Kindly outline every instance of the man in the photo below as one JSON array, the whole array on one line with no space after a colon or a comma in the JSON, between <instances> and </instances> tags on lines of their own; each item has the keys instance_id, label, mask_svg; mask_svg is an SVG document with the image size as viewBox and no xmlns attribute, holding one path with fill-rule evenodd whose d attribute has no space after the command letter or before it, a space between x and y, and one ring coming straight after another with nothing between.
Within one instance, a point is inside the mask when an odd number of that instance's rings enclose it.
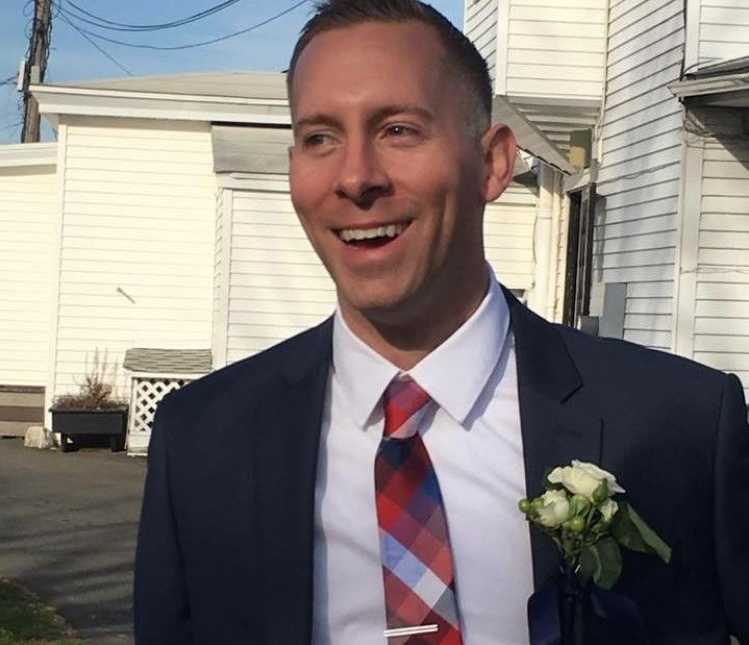
<instances>
[{"instance_id":1,"label":"man","mask_svg":"<svg viewBox=\"0 0 749 645\"><path fill-rule=\"evenodd\" d=\"M292 198L305 232L336 283L339 304L334 318L266 352L223 369L169 396L161 403L153 431L136 566L135 625L138 644L418 644L513 645L528 642L526 598L555 575L559 560L549 539L529 529L516 507L518 499L539 492L545 471L574 459L595 462L618 476L634 506L673 548L672 563L627 553L618 590L638 603L653 644L727 644L729 631L749 642L749 435L739 380L679 358L616 341L596 339L542 321L499 287L483 256L482 223L484 204L497 198L511 181L515 150L513 134L501 124L490 125L491 86L485 64L471 44L433 9L412 0L328 0L305 27L288 71L295 144L290 155Z\"/></svg>"}]
</instances>

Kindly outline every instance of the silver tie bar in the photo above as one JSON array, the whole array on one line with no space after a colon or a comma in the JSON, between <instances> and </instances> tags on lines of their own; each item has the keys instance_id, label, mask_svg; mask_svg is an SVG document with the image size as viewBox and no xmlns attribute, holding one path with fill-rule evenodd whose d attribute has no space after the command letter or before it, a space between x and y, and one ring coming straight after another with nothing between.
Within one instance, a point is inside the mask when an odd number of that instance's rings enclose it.
<instances>
[{"instance_id":1,"label":"silver tie bar","mask_svg":"<svg viewBox=\"0 0 749 645\"><path fill-rule=\"evenodd\" d=\"M387 638L392 638L408 636L420 634L435 633L439 629L437 624L433 624L431 625L427 625L410 627L390 629L384 631L384 636Z\"/></svg>"}]
</instances>

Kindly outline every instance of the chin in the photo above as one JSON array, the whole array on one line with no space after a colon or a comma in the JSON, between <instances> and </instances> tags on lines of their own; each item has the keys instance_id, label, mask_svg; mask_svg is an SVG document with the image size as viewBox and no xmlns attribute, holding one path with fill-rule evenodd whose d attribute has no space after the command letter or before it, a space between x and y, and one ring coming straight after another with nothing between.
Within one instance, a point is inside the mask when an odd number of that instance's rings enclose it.
<instances>
[{"instance_id":1,"label":"chin","mask_svg":"<svg viewBox=\"0 0 749 645\"><path fill-rule=\"evenodd\" d=\"M383 316L392 316L407 307L408 298L402 293L397 293L390 290L381 290L367 289L363 291L361 289L342 293L342 300L345 304L347 308L368 318L377 318Z\"/></svg>"}]
</instances>

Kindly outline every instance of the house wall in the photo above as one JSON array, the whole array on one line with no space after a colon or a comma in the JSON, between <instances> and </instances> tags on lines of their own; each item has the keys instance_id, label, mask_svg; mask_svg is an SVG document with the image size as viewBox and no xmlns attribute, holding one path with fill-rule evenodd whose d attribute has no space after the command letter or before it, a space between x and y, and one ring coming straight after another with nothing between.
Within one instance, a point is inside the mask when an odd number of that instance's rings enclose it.
<instances>
[{"instance_id":1,"label":"house wall","mask_svg":"<svg viewBox=\"0 0 749 645\"><path fill-rule=\"evenodd\" d=\"M214 368L226 365L227 334L228 266L230 259L231 219L232 197L231 192L220 188L217 192L214 249L213 300L212 344L212 355Z\"/></svg>"},{"instance_id":2,"label":"house wall","mask_svg":"<svg viewBox=\"0 0 749 645\"><path fill-rule=\"evenodd\" d=\"M694 359L720 369L735 373L742 379L745 388L749 390L749 137L737 138L721 141L714 138L705 139L702 155L702 209L699 224L699 238L694 329Z\"/></svg>"},{"instance_id":3,"label":"house wall","mask_svg":"<svg viewBox=\"0 0 749 645\"><path fill-rule=\"evenodd\" d=\"M598 102L602 96L605 66L607 0L465 0L464 31L473 42L487 61L497 94L508 95L514 99L525 96Z\"/></svg>"},{"instance_id":4,"label":"house wall","mask_svg":"<svg viewBox=\"0 0 749 645\"><path fill-rule=\"evenodd\" d=\"M55 166L0 167L0 385L46 386L48 371L52 269L51 258L57 233L55 224L59 207L58 192L58 180Z\"/></svg>"},{"instance_id":5,"label":"house wall","mask_svg":"<svg viewBox=\"0 0 749 645\"><path fill-rule=\"evenodd\" d=\"M660 349L672 349L674 281L682 149L682 107L666 86L680 77L684 43L683 0L621 0L612 4L610 11L607 89L602 128L602 159L597 179L598 193L605 196L605 208L599 209L595 220L593 287L592 302L597 306L590 313L599 315L603 284L609 282L628 283L624 337L629 340Z\"/></svg>"},{"instance_id":6,"label":"house wall","mask_svg":"<svg viewBox=\"0 0 749 645\"><path fill-rule=\"evenodd\" d=\"M732 59L746 57L749 53L749 2L745 0L692 0L687 8L699 13L697 65L702 66Z\"/></svg>"},{"instance_id":7,"label":"house wall","mask_svg":"<svg viewBox=\"0 0 749 645\"><path fill-rule=\"evenodd\" d=\"M481 54L487 62L492 80L495 80L497 64L497 19L500 0L465 0L464 23L464 33L474 43Z\"/></svg>"},{"instance_id":8,"label":"house wall","mask_svg":"<svg viewBox=\"0 0 749 645\"><path fill-rule=\"evenodd\" d=\"M484 228L484 240L487 259L492 266L498 279L508 288L527 290L533 286L534 274L534 231L538 193L538 187L527 187L517 183L512 183L498 200L487 205L485 213Z\"/></svg>"},{"instance_id":9,"label":"house wall","mask_svg":"<svg viewBox=\"0 0 749 645\"><path fill-rule=\"evenodd\" d=\"M254 174L243 177L241 188L231 189L232 209L228 310L227 364L244 358L273 345L322 321L333 312L336 300L334 285L309 243L295 213L290 199L287 175Z\"/></svg>"},{"instance_id":10,"label":"house wall","mask_svg":"<svg viewBox=\"0 0 749 645\"><path fill-rule=\"evenodd\" d=\"M498 82L497 93L513 97L536 96L559 99L583 99L599 102L603 92L604 68L605 61L607 0L508 0L509 11L503 12L508 25L500 25L499 32L507 31L506 72L499 71L497 77L507 79L503 89Z\"/></svg>"},{"instance_id":11,"label":"house wall","mask_svg":"<svg viewBox=\"0 0 749 645\"><path fill-rule=\"evenodd\" d=\"M212 167L210 128L208 124L149 120L70 117L61 123L60 142L65 141L66 152L63 172L63 206L59 268L59 296L51 389L57 394L77 390L83 376L91 366L95 351L121 366L125 351L132 347L211 348L216 182ZM121 369L118 381L121 393L126 387Z\"/></svg>"}]
</instances>

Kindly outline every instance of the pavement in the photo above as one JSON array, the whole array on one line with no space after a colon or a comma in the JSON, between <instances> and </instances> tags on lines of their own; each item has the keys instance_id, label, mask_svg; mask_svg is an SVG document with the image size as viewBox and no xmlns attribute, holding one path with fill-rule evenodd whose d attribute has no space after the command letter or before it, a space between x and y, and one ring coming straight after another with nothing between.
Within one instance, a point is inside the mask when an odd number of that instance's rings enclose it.
<instances>
[{"instance_id":1,"label":"pavement","mask_svg":"<svg viewBox=\"0 0 749 645\"><path fill-rule=\"evenodd\" d=\"M56 608L84 640L96 645L132 645L132 589L134 554L146 463L144 458L127 457L125 453L111 453L108 448L87 448L64 454L58 451L24 448L22 439L0 439L0 576L16 579Z\"/></svg>"}]
</instances>

